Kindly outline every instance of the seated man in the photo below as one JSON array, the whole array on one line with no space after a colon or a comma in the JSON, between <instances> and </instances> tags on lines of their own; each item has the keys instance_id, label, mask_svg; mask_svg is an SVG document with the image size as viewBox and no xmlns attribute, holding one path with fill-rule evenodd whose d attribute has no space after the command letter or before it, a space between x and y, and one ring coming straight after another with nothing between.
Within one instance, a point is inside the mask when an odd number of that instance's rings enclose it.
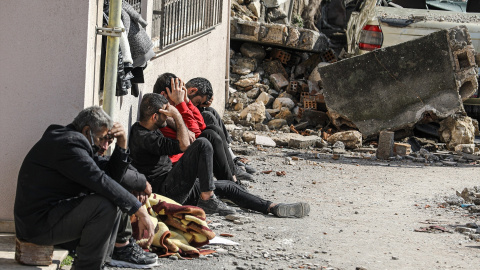
<instances>
[{"instance_id":1,"label":"seated man","mask_svg":"<svg viewBox=\"0 0 480 270\"><path fill-rule=\"evenodd\" d=\"M83 109L69 126L52 125L47 129L40 140L34 145L25 158L19 172L14 210L16 236L21 240L40 245L55 245L79 240L75 262L75 269L102 269L106 260L112 252L120 218L120 210L130 215L135 214L140 220L140 232L148 231L149 244L153 240L154 226L147 212L138 200L111 177L98 167L93 157L98 146L105 144L109 137L117 137L117 145L109 162L112 177L120 177L129 164L125 136L120 136L121 131L115 128L109 130L113 123L109 116L98 106Z\"/></svg>"},{"instance_id":2,"label":"seated man","mask_svg":"<svg viewBox=\"0 0 480 270\"><path fill-rule=\"evenodd\" d=\"M144 96L140 105L140 121L132 125L130 140L130 149L133 160L132 164L142 173L146 175L152 186L154 192L172 199L182 204L196 205L204 209L207 214L218 213L225 215L235 213L235 210L227 206L213 195L214 188L216 194L232 201L239 206L266 214L271 213L279 217L302 217L308 214L310 209L308 204L304 203L282 204L276 204L249 193L230 180L221 180L213 181L212 171L213 156L211 144L204 138L199 138L190 145L187 129L179 112L173 106L169 105L167 99L159 94L151 93ZM165 138L158 128L164 127L168 116L174 117L177 133L177 139ZM179 153L184 150L183 156L173 166L168 156ZM179 96L183 90L176 84L175 89L171 92L178 92Z\"/></svg>"},{"instance_id":3,"label":"seated man","mask_svg":"<svg viewBox=\"0 0 480 270\"><path fill-rule=\"evenodd\" d=\"M198 77L188 81L185 86L186 86L188 98L195 107L192 111L196 119L203 122L208 126L215 126L221 129L226 140L227 147L232 141L231 137L227 130L219 113L212 107L210 107L213 101L213 89L211 83L206 78ZM236 157L230 147L227 148L236 166L236 170L237 174L241 175L240 180L249 180L254 177L247 175L257 172L254 168L246 164L246 159L240 157ZM249 174L246 174L238 167L242 167Z\"/></svg>"},{"instance_id":4,"label":"seated man","mask_svg":"<svg viewBox=\"0 0 480 270\"><path fill-rule=\"evenodd\" d=\"M228 145L222 131L219 127L212 125L207 126L203 121L201 114L188 98L185 91L185 96L175 95L169 90L173 88L175 83L180 83L180 86L183 87L181 80L171 73L164 73L158 77L152 92L163 95L169 101L170 105L174 105L178 109L187 128L194 134L195 138L201 137L205 138L212 144L213 150L213 174L218 179L237 181L236 172L232 157L228 151ZM176 138L176 133L175 128L167 125L161 129L162 134L168 138ZM174 164L180 158L181 154L170 157Z\"/></svg>"}]
</instances>

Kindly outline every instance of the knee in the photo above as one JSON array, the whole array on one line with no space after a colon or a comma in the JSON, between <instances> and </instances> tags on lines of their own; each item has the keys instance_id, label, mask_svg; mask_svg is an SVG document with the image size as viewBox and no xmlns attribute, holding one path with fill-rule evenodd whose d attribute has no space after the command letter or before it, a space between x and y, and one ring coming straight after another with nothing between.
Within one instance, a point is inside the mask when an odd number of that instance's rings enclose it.
<instances>
[{"instance_id":1,"label":"knee","mask_svg":"<svg viewBox=\"0 0 480 270\"><path fill-rule=\"evenodd\" d=\"M194 143L196 143L200 149L201 149L207 152L212 152L213 150L212 144L205 138L201 137L200 137L196 139Z\"/></svg>"},{"instance_id":2,"label":"knee","mask_svg":"<svg viewBox=\"0 0 480 270\"><path fill-rule=\"evenodd\" d=\"M98 195L91 195L94 196L93 201L97 207L97 210L100 215L105 217L106 218L110 219L114 219L121 214L121 212L117 206L111 201L105 197Z\"/></svg>"},{"instance_id":3,"label":"knee","mask_svg":"<svg viewBox=\"0 0 480 270\"><path fill-rule=\"evenodd\" d=\"M219 129L214 126L209 126L202 132L208 139L209 137L209 141L214 142L218 142L222 141L222 140L219 134L218 135Z\"/></svg>"}]
</instances>

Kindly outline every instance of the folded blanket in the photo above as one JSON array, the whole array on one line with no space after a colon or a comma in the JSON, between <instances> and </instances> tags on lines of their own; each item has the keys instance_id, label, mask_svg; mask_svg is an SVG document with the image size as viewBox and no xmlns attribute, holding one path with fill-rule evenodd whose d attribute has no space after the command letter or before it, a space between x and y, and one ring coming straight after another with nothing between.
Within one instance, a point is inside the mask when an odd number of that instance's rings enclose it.
<instances>
[{"instance_id":1,"label":"folded blanket","mask_svg":"<svg viewBox=\"0 0 480 270\"><path fill-rule=\"evenodd\" d=\"M201 252L195 248L208 244L211 239L215 237L215 234L207 225L205 212L199 207L187 205L183 206L168 198L157 194L151 194L147 202L143 207L146 207L152 219L153 223L157 225L155 229L155 234L152 246L156 247L163 254L181 253L193 257L198 257ZM138 229L136 218L132 218L133 235L135 239L139 240ZM147 241L141 238L137 243L144 248L150 248L145 246Z\"/></svg>"}]
</instances>

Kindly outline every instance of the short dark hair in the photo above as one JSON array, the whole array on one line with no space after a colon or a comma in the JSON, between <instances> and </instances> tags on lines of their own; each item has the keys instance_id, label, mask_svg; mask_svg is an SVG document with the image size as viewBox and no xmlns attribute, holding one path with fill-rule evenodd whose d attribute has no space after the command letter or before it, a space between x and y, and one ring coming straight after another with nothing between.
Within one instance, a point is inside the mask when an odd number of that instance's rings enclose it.
<instances>
[{"instance_id":1,"label":"short dark hair","mask_svg":"<svg viewBox=\"0 0 480 270\"><path fill-rule=\"evenodd\" d=\"M143 96L140 106L140 121L142 121L147 120L150 116L159 111L164 105L168 103L168 100L163 96L159 94L155 93L148 93Z\"/></svg>"},{"instance_id":2,"label":"short dark hair","mask_svg":"<svg viewBox=\"0 0 480 270\"><path fill-rule=\"evenodd\" d=\"M188 90L188 88L194 87L198 89L197 95L203 96L207 96L207 100L211 99L213 95L213 89L211 84L209 80L205 78L201 77L197 77L192 79L187 82L185 86Z\"/></svg>"},{"instance_id":3,"label":"short dark hair","mask_svg":"<svg viewBox=\"0 0 480 270\"><path fill-rule=\"evenodd\" d=\"M159 94L164 91L166 92L166 89L167 87L171 89L171 81L172 77L174 79L178 78L175 74L171 73L162 73L157 79L154 85L153 92Z\"/></svg>"}]
</instances>

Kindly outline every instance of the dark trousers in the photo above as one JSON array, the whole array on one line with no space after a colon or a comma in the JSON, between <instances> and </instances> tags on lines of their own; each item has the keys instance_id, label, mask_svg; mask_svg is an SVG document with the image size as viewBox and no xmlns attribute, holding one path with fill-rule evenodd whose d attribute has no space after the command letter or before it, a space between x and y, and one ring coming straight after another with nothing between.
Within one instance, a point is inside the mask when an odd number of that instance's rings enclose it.
<instances>
[{"instance_id":1,"label":"dark trousers","mask_svg":"<svg viewBox=\"0 0 480 270\"><path fill-rule=\"evenodd\" d=\"M243 187L241 187L237 184L231 181L225 180L216 180L215 183L215 193L218 197L228 199L235 203L237 205L243 208L260 212L268 215L268 209L272 202L263 199L246 191Z\"/></svg>"},{"instance_id":2,"label":"dark trousers","mask_svg":"<svg viewBox=\"0 0 480 270\"><path fill-rule=\"evenodd\" d=\"M106 259L110 257L113 249L121 214L120 210L111 201L100 195L91 195L84 197L81 203L66 214L56 223L50 231L27 241L40 245L56 245L79 240L76 249L75 270L89 269L92 270L101 269Z\"/></svg>"},{"instance_id":3,"label":"dark trousers","mask_svg":"<svg viewBox=\"0 0 480 270\"><path fill-rule=\"evenodd\" d=\"M235 174L234 163L231 154L229 153L228 146L225 136L222 130L218 127L214 125L208 125L206 129L201 133L200 137L206 138L212 145L213 149L213 172L214 176L218 179L227 180L233 180L233 175Z\"/></svg>"},{"instance_id":4,"label":"dark trousers","mask_svg":"<svg viewBox=\"0 0 480 270\"><path fill-rule=\"evenodd\" d=\"M202 192L213 191L215 188L213 181L213 149L211 143L205 138L197 138L188 148L180 159L176 163L162 182L160 183L159 190L153 191L170 198L183 205L187 200L191 201L193 197Z\"/></svg>"},{"instance_id":5,"label":"dark trousers","mask_svg":"<svg viewBox=\"0 0 480 270\"><path fill-rule=\"evenodd\" d=\"M231 137L228 132L225 126L221 117L215 109L211 107L201 107L199 109L204 119L204 121L207 126L210 125L214 125L218 127L222 130L225 137L227 143L231 143L232 141Z\"/></svg>"}]
</instances>

